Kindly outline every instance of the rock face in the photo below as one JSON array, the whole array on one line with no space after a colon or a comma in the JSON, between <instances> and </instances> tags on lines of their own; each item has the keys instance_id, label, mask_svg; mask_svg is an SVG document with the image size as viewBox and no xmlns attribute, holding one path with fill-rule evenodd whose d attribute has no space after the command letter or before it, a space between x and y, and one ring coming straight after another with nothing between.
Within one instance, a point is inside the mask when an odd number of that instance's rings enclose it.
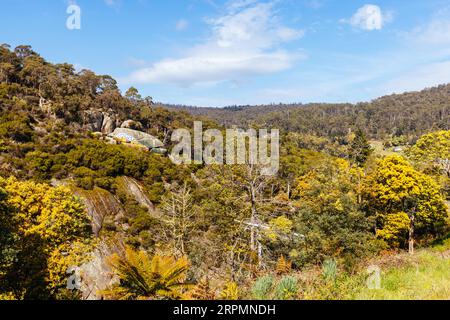
<instances>
[{"instance_id":1,"label":"rock face","mask_svg":"<svg viewBox=\"0 0 450 320\"><path fill-rule=\"evenodd\" d=\"M142 130L143 128L142 124L139 122L132 120L126 120L121 124L121 128L124 128L136 130Z\"/></svg>"},{"instance_id":2,"label":"rock face","mask_svg":"<svg viewBox=\"0 0 450 320\"><path fill-rule=\"evenodd\" d=\"M117 125L118 120L112 111L108 112L103 111L99 110L86 110L83 115L83 128L90 131L95 132L101 132L105 134L109 134L113 132Z\"/></svg>"},{"instance_id":3,"label":"rock face","mask_svg":"<svg viewBox=\"0 0 450 320\"><path fill-rule=\"evenodd\" d=\"M116 225L120 225L121 220L125 217L125 212L119 200L112 194L106 190L99 188L95 188L92 190L87 190L76 188L73 193L80 197L86 207L88 215L92 218L92 225L93 233L97 236L99 236L101 230L103 229L106 219L112 220Z\"/></svg>"},{"instance_id":4,"label":"rock face","mask_svg":"<svg viewBox=\"0 0 450 320\"><path fill-rule=\"evenodd\" d=\"M124 176L117 178L117 183L118 187L121 191L126 193L134 199L141 205L147 208L150 213L154 213L154 204L150 200L143 187L138 181L134 179L129 177Z\"/></svg>"},{"instance_id":5,"label":"rock face","mask_svg":"<svg viewBox=\"0 0 450 320\"><path fill-rule=\"evenodd\" d=\"M103 113L103 119L102 123L101 132L105 134L109 134L113 132L116 127L116 121L115 116Z\"/></svg>"},{"instance_id":6,"label":"rock face","mask_svg":"<svg viewBox=\"0 0 450 320\"><path fill-rule=\"evenodd\" d=\"M103 114L101 111L97 110L86 110L83 115L83 128L90 131L95 132L101 131L102 126L103 122Z\"/></svg>"},{"instance_id":7,"label":"rock face","mask_svg":"<svg viewBox=\"0 0 450 320\"><path fill-rule=\"evenodd\" d=\"M95 250L91 253L88 261L76 269L81 277L81 292L83 300L98 300L102 299L102 292L118 281L113 275L110 265L108 264L108 260L111 255L122 251L121 244L105 240L99 235L104 228L108 228L108 224L112 222L117 230L126 230L129 226L124 222L127 214L118 197L106 190L97 187L92 190L86 190L75 187L68 181L56 180L55 178L52 182L52 186L67 185L72 189L75 195L79 197L86 207L87 212L91 219L92 230L95 236L100 238ZM156 218L161 218L160 214L155 208L144 188L140 182L130 177L123 176L116 178L117 190L133 199L142 206L147 208L150 215Z\"/></svg>"},{"instance_id":8,"label":"rock face","mask_svg":"<svg viewBox=\"0 0 450 320\"><path fill-rule=\"evenodd\" d=\"M72 187L74 194L80 198L86 207L87 212L91 220L92 229L95 236L98 237L101 231L108 223L112 223L120 229L125 230L129 227L124 221L126 216L126 212L118 198L108 191L97 187L92 190L86 190ZM148 208L149 214L156 218L160 217L149 197L145 191L144 186L136 180L129 177L124 176L116 178L118 190L123 193L129 196L142 206Z\"/></svg>"},{"instance_id":9,"label":"rock face","mask_svg":"<svg viewBox=\"0 0 450 320\"><path fill-rule=\"evenodd\" d=\"M125 128L116 128L110 136L116 138L124 140L130 143L132 142L140 144L150 150L157 148L161 148L165 146L160 140L153 136L144 132L139 131Z\"/></svg>"},{"instance_id":10,"label":"rock face","mask_svg":"<svg viewBox=\"0 0 450 320\"><path fill-rule=\"evenodd\" d=\"M101 291L102 291L117 283L118 280L112 275L112 271L107 261L108 257L117 252L119 248L113 247L103 242L97 246L95 251L91 253L91 256L88 262L80 266L79 270L81 278L81 291L83 300L101 300Z\"/></svg>"}]
</instances>

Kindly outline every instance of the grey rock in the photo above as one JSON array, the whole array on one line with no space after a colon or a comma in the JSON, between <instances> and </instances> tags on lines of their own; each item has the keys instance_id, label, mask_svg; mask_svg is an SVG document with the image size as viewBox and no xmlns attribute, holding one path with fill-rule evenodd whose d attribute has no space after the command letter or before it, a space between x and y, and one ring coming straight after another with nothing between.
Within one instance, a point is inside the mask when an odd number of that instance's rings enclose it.
<instances>
[{"instance_id":1,"label":"grey rock","mask_svg":"<svg viewBox=\"0 0 450 320\"><path fill-rule=\"evenodd\" d=\"M126 176L118 178L119 184L127 194L131 196L141 205L147 208L151 213L154 209L154 206L147 195L142 184L141 184L136 180Z\"/></svg>"},{"instance_id":2,"label":"grey rock","mask_svg":"<svg viewBox=\"0 0 450 320\"><path fill-rule=\"evenodd\" d=\"M121 124L121 128L125 128L137 130L142 130L143 128L142 124L139 122L132 120L126 120Z\"/></svg>"},{"instance_id":3,"label":"grey rock","mask_svg":"<svg viewBox=\"0 0 450 320\"><path fill-rule=\"evenodd\" d=\"M78 196L79 196L86 207L88 215L91 217L91 221L93 233L97 236L99 236L102 229L107 218L111 218L116 225L120 225L120 222L125 215L125 211L117 198L112 194L106 190L99 188L94 188L94 190L89 190L77 189L73 192Z\"/></svg>"},{"instance_id":4,"label":"grey rock","mask_svg":"<svg viewBox=\"0 0 450 320\"><path fill-rule=\"evenodd\" d=\"M116 127L116 121L115 116L107 113L103 113L103 117L101 129L101 132L105 134L109 134L113 132Z\"/></svg>"},{"instance_id":5,"label":"grey rock","mask_svg":"<svg viewBox=\"0 0 450 320\"><path fill-rule=\"evenodd\" d=\"M95 132L102 131L103 119L104 118L103 113L99 110L85 110L83 114L83 128L87 130Z\"/></svg>"}]
</instances>

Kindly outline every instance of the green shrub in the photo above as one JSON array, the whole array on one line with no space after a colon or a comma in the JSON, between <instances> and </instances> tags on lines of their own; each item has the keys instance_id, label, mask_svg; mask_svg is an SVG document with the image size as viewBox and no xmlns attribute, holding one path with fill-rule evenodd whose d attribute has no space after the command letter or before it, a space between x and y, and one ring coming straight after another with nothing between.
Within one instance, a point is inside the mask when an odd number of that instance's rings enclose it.
<instances>
[{"instance_id":1,"label":"green shrub","mask_svg":"<svg viewBox=\"0 0 450 320\"><path fill-rule=\"evenodd\" d=\"M270 299L274 284L274 278L270 275L266 275L266 276L259 278L254 284L251 290L253 298L259 300L266 300Z\"/></svg>"},{"instance_id":2,"label":"green shrub","mask_svg":"<svg viewBox=\"0 0 450 320\"><path fill-rule=\"evenodd\" d=\"M322 272L323 278L327 281L331 282L335 282L336 281L337 273L338 269L336 260L332 259L328 259L324 261L322 267Z\"/></svg>"},{"instance_id":3,"label":"green shrub","mask_svg":"<svg viewBox=\"0 0 450 320\"><path fill-rule=\"evenodd\" d=\"M279 300L286 300L295 299L298 292L298 288L297 279L293 276L284 276L280 281L277 286L275 290L275 298Z\"/></svg>"},{"instance_id":4,"label":"green shrub","mask_svg":"<svg viewBox=\"0 0 450 320\"><path fill-rule=\"evenodd\" d=\"M17 142L28 142L32 140L34 135L34 131L30 124L29 118L25 116L16 115L12 114L7 114L7 115L0 117L0 137L8 138L13 140Z\"/></svg>"}]
</instances>

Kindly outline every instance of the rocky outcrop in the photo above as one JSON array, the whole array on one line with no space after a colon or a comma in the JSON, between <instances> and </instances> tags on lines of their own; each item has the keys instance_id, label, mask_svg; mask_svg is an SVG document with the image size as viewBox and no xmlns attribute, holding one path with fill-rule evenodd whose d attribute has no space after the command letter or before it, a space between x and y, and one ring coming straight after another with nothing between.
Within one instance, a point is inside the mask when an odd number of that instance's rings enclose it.
<instances>
[{"instance_id":1,"label":"rocky outcrop","mask_svg":"<svg viewBox=\"0 0 450 320\"><path fill-rule=\"evenodd\" d=\"M83 128L90 131L95 132L101 131L103 122L103 113L99 110L85 110L83 114Z\"/></svg>"},{"instance_id":2,"label":"rocky outcrop","mask_svg":"<svg viewBox=\"0 0 450 320\"><path fill-rule=\"evenodd\" d=\"M99 188L95 188L92 190L86 190L75 187L74 192L82 201L86 207L88 215L91 217L91 221L93 232L96 236L99 236L101 230L103 229L106 219L112 220L116 226L120 226L122 221L125 216L125 212L119 200L112 194L106 190ZM125 228L127 226L121 226Z\"/></svg>"},{"instance_id":3,"label":"rocky outcrop","mask_svg":"<svg viewBox=\"0 0 450 320\"><path fill-rule=\"evenodd\" d=\"M126 120L121 124L121 128L124 128L136 130L143 130L143 127L141 123L133 120Z\"/></svg>"},{"instance_id":4,"label":"rocky outcrop","mask_svg":"<svg viewBox=\"0 0 450 320\"><path fill-rule=\"evenodd\" d=\"M113 137L124 140L129 143L134 142L132 143L137 143L151 150L157 148L163 148L164 144L157 138L151 135L141 131L124 128L116 128L110 136Z\"/></svg>"},{"instance_id":5,"label":"rocky outcrop","mask_svg":"<svg viewBox=\"0 0 450 320\"><path fill-rule=\"evenodd\" d=\"M103 119L102 123L101 132L105 134L109 134L113 132L116 127L116 121L115 116L103 113Z\"/></svg>"},{"instance_id":6,"label":"rocky outcrop","mask_svg":"<svg viewBox=\"0 0 450 320\"><path fill-rule=\"evenodd\" d=\"M156 214L154 205L149 198L145 190L143 185L135 179L128 177L124 176L116 179L118 188L120 191L125 193L132 197L138 203L148 209L150 213Z\"/></svg>"},{"instance_id":7,"label":"rocky outcrop","mask_svg":"<svg viewBox=\"0 0 450 320\"><path fill-rule=\"evenodd\" d=\"M109 257L113 254L118 252L120 249L104 242L101 242L91 254L91 256L88 262L79 267L79 273L81 277L81 291L83 300L100 300L102 297L102 292L116 283L119 280L113 276L113 273L108 262Z\"/></svg>"},{"instance_id":8,"label":"rocky outcrop","mask_svg":"<svg viewBox=\"0 0 450 320\"><path fill-rule=\"evenodd\" d=\"M52 115L53 117L52 101L44 99L45 98L40 97L39 102L39 106L40 110L48 115Z\"/></svg>"},{"instance_id":9,"label":"rocky outcrop","mask_svg":"<svg viewBox=\"0 0 450 320\"><path fill-rule=\"evenodd\" d=\"M130 227L124 222L126 219L126 211L117 197L108 191L97 187L92 190L86 190L79 188L73 186L69 180L59 180L53 179L51 183L55 186L65 185L71 188L76 196L79 197L86 207L87 212L91 219L93 233L99 238L99 243L91 254L87 262L77 268L76 272L79 273L81 280L81 291L83 300L98 300L102 299L102 292L119 280L114 276L108 261L109 257L113 254L121 251L121 241L107 241L105 237L99 237L102 230L108 228L108 223L112 222L116 228L123 231ZM159 218L161 217L151 201L142 183L130 177L123 176L116 178L117 191L133 199L142 206L147 208L149 213L152 217Z\"/></svg>"},{"instance_id":10,"label":"rocky outcrop","mask_svg":"<svg viewBox=\"0 0 450 320\"><path fill-rule=\"evenodd\" d=\"M69 180L62 180L52 179L51 186L68 186L76 196L80 198L86 208L88 216L91 218L91 224L94 235L98 237L106 225L113 224L115 229L126 230L130 227L126 222L126 212L118 197L104 189L96 187L92 190L87 190L73 186ZM160 218L160 214L155 208L146 191L143 184L132 178L124 176L115 178L118 192L126 195L135 200L140 205L148 209L149 214L156 218Z\"/></svg>"},{"instance_id":11,"label":"rocky outcrop","mask_svg":"<svg viewBox=\"0 0 450 320\"><path fill-rule=\"evenodd\" d=\"M86 110L83 114L83 128L90 131L95 132L101 132L104 134L108 134L112 133L118 124L118 120L116 116L112 111L112 110L107 112L99 110Z\"/></svg>"}]
</instances>

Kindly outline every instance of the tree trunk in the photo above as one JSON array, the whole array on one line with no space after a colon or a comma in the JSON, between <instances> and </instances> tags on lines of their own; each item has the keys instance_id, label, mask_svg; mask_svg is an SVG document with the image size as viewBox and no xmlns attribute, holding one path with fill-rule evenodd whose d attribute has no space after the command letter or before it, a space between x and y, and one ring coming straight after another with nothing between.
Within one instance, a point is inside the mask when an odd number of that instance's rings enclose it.
<instances>
[{"instance_id":1,"label":"tree trunk","mask_svg":"<svg viewBox=\"0 0 450 320\"><path fill-rule=\"evenodd\" d=\"M181 240L181 252L184 257L185 255L185 250L184 241L182 237Z\"/></svg>"},{"instance_id":2,"label":"tree trunk","mask_svg":"<svg viewBox=\"0 0 450 320\"><path fill-rule=\"evenodd\" d=\"M256 251L256 246L255 223L256 225L255 217L252 211L251 221L250 219L251 227L251 232L250 247L252 251Z\"/></svg>"},{"instance_id":3,"label":"tree trunk","mask_svg":"<svg viewBox=\"0 0 450 320\"><path fill-rule=\"evenodd\" d=\"M408 242L409 246L409 252L411 255L414 254L414 232L415 216L413 215L411 215L410 219L409 236Z\"/></svg>"},{"instance_id":4,"label":"tree trunk","mask_svg":"<svg viewBox=\"0 0 450 320\"><path fill-rule=\"evenodd\" d=\"M250 218L251 224L251 233L250 246L252 251L255 252L256 250L256 237L255 233L256 215L256 207L255 194L253 186L250 188L251 198L251 220Z\"/></svg>"},{"instance_id":5,"label":"tree trunk","mask_svg":"<svg viewBox=\"0 0 450 320\"><path fill-rule=\"evenodd\" d=\"M287 196L289 200L290 198L290 194L291 192L290 187L290 183L288 180L287 185Z\"/></svg>"},{"instance_id":6,"label":"tree trunk","mask_svg":"<svg viewBox=\"0 0 450 320\"><path fill-rule=\"evenodd\" d=\"M260 242L258 240L257 246L258 244L258 267L261 267L262 263L262 246Z\"/></svg>"}]
</instances>

